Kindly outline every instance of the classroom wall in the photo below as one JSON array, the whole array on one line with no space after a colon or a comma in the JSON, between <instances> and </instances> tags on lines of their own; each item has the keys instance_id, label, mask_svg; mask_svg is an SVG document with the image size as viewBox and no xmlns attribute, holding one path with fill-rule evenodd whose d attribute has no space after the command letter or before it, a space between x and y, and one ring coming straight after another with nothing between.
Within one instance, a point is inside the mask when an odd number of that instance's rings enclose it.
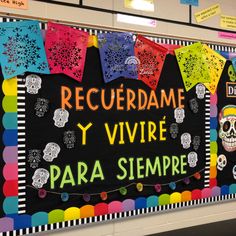
<instances>
[{"instance_id":1,"label":"classroom wall","mask_svg":"<svg viewBox=\"0 0 236 236\"><path fill-rule=\"evenodd\" d=\"M146 235L186 227L213 222L236 218L236 206L235 202L226 202L224 203L218 203L211 205L185 209L176 210L174 211L138 217L129 219L113 221L107 223L90 225L72 229L66 232L67 236L81 235L116 236ZM101 27L108 27L120 29L125 29L133 31L139 31L163 35L170 35L196 39L212 41L222 43L236 44L236 40L222 39L218 38L218 32L195 28L181 25L158 22L156 28L143 27L116 22L116 16L106 13L102 13L62 6L57 6L41 2L29 1L29 10L17 10L0 7L0 13L6 13L24 15L42 18L47 18L55 20L72 22ZM179 21L188 22L189 18L189 10L188 6L179 4L179 0L156 0L156 7L155 12L149 14L157 17L170 19ZM193 7L193 13L220 2L222 14L235 16L236 4L236 0L199 0L200 7ZM84 4L123 11L127 11L129 9L124 9L122 0L84 0ZM201 24L213 27L220 27L220 16L216 16ZM46 232L47 235L63 235L65 231L60 231L52 233ZM143 15L148 13L133 10L128 11ZM63 0L66 2L78 3L78 0ZM194 15L193 18L193 23L195 23Z\"/></svg>"}]
</instances>

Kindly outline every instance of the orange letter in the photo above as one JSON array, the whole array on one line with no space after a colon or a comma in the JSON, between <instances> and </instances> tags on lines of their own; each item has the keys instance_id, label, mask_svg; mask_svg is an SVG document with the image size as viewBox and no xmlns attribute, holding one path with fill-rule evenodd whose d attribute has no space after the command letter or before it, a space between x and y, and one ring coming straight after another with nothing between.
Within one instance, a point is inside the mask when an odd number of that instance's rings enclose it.
<instances>
[{"instance_id":1,"label":"orange letter","mask_svg":"<svg viewBox=\"0 0 236 236\"><path fill-rule=\"evenodd\" d=\"M171 88L169 92L169 96L168 99L165 91L166 90L161 90L161 108L165 107L164 106L164 101L166 105L166 106L170 106L172 100L173 106L173 108L176 108L176 103L174 94L174 90L172 89Z\"/></svg>"},{"instance_id":2,"label":"orange letter","mask_svg":"<svg viewBox=\"0 0 236 236\"><path fill-rule=\"evenodd\" d=\"M178 107L183 108L184 108L184 103L182 103L182 99L183 101L185 99L184 94L183 96L184 90L182 89L178 89Z\"/></svg>"},{"instance_id":3,"label":"orange letter","mask_svg":"<svg viewBox=\"0 0 236 236\"><path fill-rule=\"evenodd\" d=\"M136 108L136 107L134 103L133 103L135 100L136 95L134 91L130 89L127 89L127 111L128 111L132 108L134 111Z\"/></svg>"},{"instance_id":4,"label":"orange letter","mask_svg":"<svg viewBox=\"0 0 236 236\"><path fill-rule=\"evenodd\" d=\"M124 106L120 103L122 102L126 99L123 98L125 97L120 94L123 93L123 84L120 85L122 86L118 89L116 91L117 99L116 97L117 105L117 110L124 110Z\"/></svg>"},{"instance_id":5,"label":"orange letter","mask_svg":"<svg viewBox=\"0 0 236 236\"><path fill-rule=\"evenodd\" d=\"M100 107L97 105L93 105L91 102L91 94L94 93L98 93L98 89L96 88L92 88L88 90L86 98L87 102L89 108L94 111L98 109Z\"/></svg>"},{"instance_id":6,"label":"orange letter","mask_svg":"<svg viewBox=\"0 0 236 236\"><path fill-rule=\"evenodd\" d=\"M83 92L83 88L81 87L76 87L75 94L76 106L76 110L83 110L84 106L83 108L83 105L80 105L80 101L83 101L84 100L84 96L81 96L79 95L82 90Z\"/></svg>"},{"instance_id":7,"label":"orange letter","mask_svg":"<svg viewBox=\"0 0 236 236\"><path fill-rule=\"evenodd\" d=\"M67 86L62 86L61 89L61 107L62 109L66 109L66 105L70 110L72 107L72 106L69 102L70 99L72 95L72 93L70 89L71 88L65 87Z\"/></svg>"},{"instance_id":8,"label":"orange letter","mask_svg":"<svg viewBox=\"0 0 236 236\"><path fill-rule=\"evenodd\" d=\"M144 110L147 104L147 95L145 91L141 89L138 89L138 110ZM142 104L142 96L143 94L144 101Z\"/></svg>"},{"instance_id":9,"label":"orange letter","mask_svg":"<svg viewBox=\"0 0 236 236\"><path fill-rule=\"evenodd\" d=\"M154 90L152 90L149 98L147 109L148 109L149 111L152 106L157 109L159 108L159 105L157 99L156 94Z\"/></svg>"},{"instance_id":10,"label":"orange letter","mask_svg":"<svg viewBox=\"0 0 236 236\"><path fill-rule=\"evenodd\" d=\"M105 110L109 110L113 107L115 96L115 94L114 89L111 90L110 101L109 105L106 105L105 89L102 89L101 94L101 100L102 106Z\"/></svg>"}]
</instances>

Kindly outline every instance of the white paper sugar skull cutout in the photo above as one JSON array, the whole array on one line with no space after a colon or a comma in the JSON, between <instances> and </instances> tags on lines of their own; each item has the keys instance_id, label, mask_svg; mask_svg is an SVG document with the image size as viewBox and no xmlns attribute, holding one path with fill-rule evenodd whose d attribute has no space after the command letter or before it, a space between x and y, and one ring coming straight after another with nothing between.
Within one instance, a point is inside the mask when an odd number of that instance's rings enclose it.
<instances>
[{"instance_id":1,"label":"white paper sugar skull cutout","mask_svg":"<svg viewBox=\"0 0 236 236\"><path fill-rule=\"evenodd\" d=\"M193 144L193 148L196 152L197 151L201 143L201 139L200 136L194 136L192 144Z\"/></svg>"},{"instance_id":2,"label":"white paper sugar skull cutout","mask_svg":"<svg viewBox=\"0 0 236 236\"><path fill-rule=\"evenodd\" d=\"M38 189L43 187L43 185L47 183L49 177L49 173L46 169L42 168L40 168L35 171L33 176L32 179L33 180L32 184L35 188L39 188Z\"/></svg>"},{"instance_id":3,"label":"white paper sugar skull cutout","mask_svg":"<svg viewBox=\"0 0 236 236\"><path fill-rule=\"evenodd\" d=\"M198 109L199 107L198 102L196 98L192 98L194 99L189 100L189 106L192 112L194 113L198 113Z\"/></svg>"},{"instance_id":4,"label":"white paper sugar skull cutout","mask_svg":"<svg viewBox=\"0 0 236 236\"><path fill-rule=\"evenodd\" d=\"M43 151L44 155L43 154L43 159L48 162L52 162L55 158L57 158L60 151L60 146L56 143L51 142L49 143L48 143Z\"/></svg>"},{"instance_id":5,"label":"white paper sugar skull cutout","mask_svg":"<svg viewBox=\"0 0 236 236\"><path fill-rule=\"evenodd\" d=\"M179 131L178 124L176 123L172 123L170 126L170 132L171 138L176 139L178 135Z\"/></svg>"},{"instance_id":6,"label":"white paper sugar skull cutout","mask_svg":"<svg viewBox=\"0 0 236 236\"><path fill-rule=\"evenodd\" d=\"M63 141L64 143L68 149L74 148L75 147L76 139L75 132L73 131L66 131L64 132Z\"/></svg>"},{"instance_id":7,"label":"white paper sugar skull cutout","mask_svg":"<svg viewBox=\"0 0 236 236\"><path fill-rule=\"evenodd\" d=\"M218 156L217 161L217 169L221 171L223 170L223 169L227 164L227 159L225 155L222 154Z\"/></svg>"},{"instance_id":8,"label":"white paper sugar skull cutout","mask_svg":"<svg viewBox=\"0 0 236 236\"><path fill-rule=\"evenodd\" d=\"M203 99L205 95L206 91L206 89L204 85L200 83L200 85L199 83L196 87L196 92L198 100L199 99Z\"/></svg>"},{"instance_id":9,"label":"white paper sugar skull cutout","mask_svg":"<svg viewBox=\"0 0 236 236\"><path fill-rule=\"evenodd\" d=\"M235 180L236 180L236 166L235 164L232 170L232 173Z\"/></svg>"},{"instance_id":10,"label":"white paper sugar skull cutout","mask_svg":"<svg viewBox=\"0 0 236 236\"><path fill-rule=\"evenodd\" d=\"M179 108L179 107L175 109L174 112L174 116L176 120L176 123L183 123L183 121L185 117L185 112L183 108Z\"/></svg>"},{"instance_id":11,"label":"white paper sugar skull cutout","mask_svg":"<svg viewBox=\"0 0 236 236\"><path fill-rule=\"evenodd\" d=\"M33 150L29 150L28 159L28 161L30 165L30 167L34 169L38 167L38 166L41 161L41 151L37 149L31 149Z\"/></svg>"},{"instance_id":12,"label":"white paper sugar skull cutout","mask_svg":"<svg viewBox=\"0 0 236 236\"><path fill-rule=\"evenodd\" d=\"M191 141L191 135L189 133L185 133L181 135L181 144L182 144L184 149L188 149L190 147Z\"/></svg>"},{"instance_id":13,"label":"white paper sugar skull cutout","mask_svg":"<svg viewBox=\"0 0 236 236\"><path fill-rule=\"evenodd\" d=\"M37 94L40 88L41 88L42 80L39 76L34 74L31 74L26 77L26 81L25 85L27 89L27 92L31 94Z\"/></svg>"},{"instance_id":14,"label":"white paper sugar skull cutout","mask_svg":"<svg viewBox=\"0 0 236 236\"><path fill-rule=\"evenodd\" d=\"M54 125L60 128L64 127L67 122L68 122L69 116L69 112L67 110L60 108L58 110L57 108L54 112L53 121L54 119Z\"/></svg>"},{"instance_id":15,"label":"white paper sugar skull cutout","mask_svg":"<svg viewBox=\"0 0 236 236\"><path fill-rule=\"evenodd\" d=\"M49 100L42 98L37 98L37 100L35 104L35 110L36 114L38 117L42 117L44 116L47 111L48 113L49 107Z\"/></svg>"},{"instance_id":16,"label":"white paper sugar skull cutout","mask_svg":"<svg viewBox=\"0 0 236 236\"><path fill-rule=\"evenodd\" d=\"M224 148L227 152L232 152L236 151L236 106L234 105L227 105L229 106L225 106L221 111L219 115L219 121L220 125L219 136L222 140L222 144Z\"/></svg>"},{"instance_id":17,"label":"white paper sugar skull cutout","mask_svg":"<svg viewBox=\"0 0 236 236\"><path fill-rule=\"evenodd\" d=\"M196 167L198 159L198 156L196 152L190 152L188 155L188 161L189 167L193 168Z\"/></svg>"}]
</instances>

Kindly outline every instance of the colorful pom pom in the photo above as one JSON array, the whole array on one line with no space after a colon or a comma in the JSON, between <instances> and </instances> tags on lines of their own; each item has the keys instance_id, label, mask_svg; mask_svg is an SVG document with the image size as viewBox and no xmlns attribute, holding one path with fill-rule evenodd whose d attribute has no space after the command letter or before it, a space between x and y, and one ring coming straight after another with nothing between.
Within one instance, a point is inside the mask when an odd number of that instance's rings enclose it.
<instances>
[{"instance_id":1,"label":"colorful pom pom","mask_svg":"<svg viewBox=\"0 0 236 236\"><path fill-rule=\"evenodd\" d=\"M69 199L69 194L65 192L63 193L61 193L61 199L63 202L67 202Z\"/></svg>"},{"instance_id":2,"label":"colorful pom pom","mask_svg":"<svg viewBox=\"0 0 236 236\"><path fill-rule=\"evenodd\" d=\"M137 182L136 187L139 192L142 192L143 190L143 184L142 183L138 183Z\"/></svg>"},{"instance_id":3,"label":"colorful pom pom","mask_svg":"<svg viewBox=\"0 0 236 236\"><path fill-rule=\"evenodd\" d=\"M107 192L102 192L101 191L100 196L103 201L107 200L108 196L107 197Z\"/></svg>"}]
</instances>

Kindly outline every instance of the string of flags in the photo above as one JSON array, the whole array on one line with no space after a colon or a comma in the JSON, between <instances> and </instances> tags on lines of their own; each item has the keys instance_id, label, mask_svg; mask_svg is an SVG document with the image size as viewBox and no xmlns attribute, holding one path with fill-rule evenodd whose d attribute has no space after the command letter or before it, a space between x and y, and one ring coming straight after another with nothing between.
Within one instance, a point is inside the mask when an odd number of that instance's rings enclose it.
<instances>
[{"instance_id":1,"label":"string of flags","mask_svg":"<svg viewBox=\"0 0 236 236\"><path fill-rule=\"evenodd\" d=\"M156 193L161 193L163 188L163 187L167 187L173 191L177 188L177 184L181 183L185 185L189 185L191 183L191 179L200 180L202 177L201 173L206 169L204 168L200 170L194 173L193 174L178 180L171 182L165 183L147 184L139 182L134 182L126 185L119 188L110 190L108 191L104 191L96 193L81 193L77 192L73 193L63 192L49 191L42 188L39 189L33 186L29 185L26 187L31 188L37 191L38 191L38 197L41 199L45 199L47 195L48 194L52 194L59 195L61 199L62 202L66 202L69 200L70 196L75 196L82 197L83 201L86 202L90 202L91 198L94 197L100 197L101 201L105 201L108 199L109 195L115 192L119 192L120 194L124 196L128 194L128 189L134 186L138 192L142 192L146 186L146 188L150 187L153 188Z\"/></svg>"},{"instance_id":2,"label":"string of flags","mask_svg":"<svg viewBox=\"0 0 236 236\"><path fill-rule=\"evenodd\" d=\"M173 45L160 45L140 35L135 36L133 33L121 33L117 32L107 33L99 33L98 37L94 36L89 36L88 33L71 27L55 23L49 22L46 32L40 30L39 21L20 21L16 22L0 23L0 62L4 79L9 79L25 72L29 72L45 74L54 73L64 73L79 82L82 81L87 51L87 47L98 46L99 50L104 80L105 84L121 77L143 81L146 85L155 90L157 88L166 57L168 53L176 56L186 91L188 91L199 83L204 84L207 89L214 95L226 62L225 58L210 48L205 44L198 42L184 47ZM236 71L236 58L232 58L233 69Z\"/></svg>"}]
</instances>

